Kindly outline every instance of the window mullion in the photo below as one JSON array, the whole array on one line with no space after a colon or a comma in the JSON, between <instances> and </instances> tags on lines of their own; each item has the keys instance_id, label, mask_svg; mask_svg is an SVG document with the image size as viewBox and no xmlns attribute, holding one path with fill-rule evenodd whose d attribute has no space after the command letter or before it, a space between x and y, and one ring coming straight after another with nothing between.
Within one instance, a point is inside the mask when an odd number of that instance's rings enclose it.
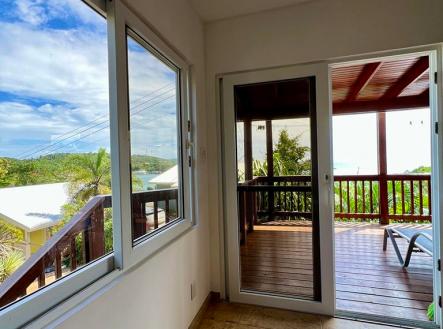
<instances>
[{"instance_id":1,"label":"window mullion","mask_svg":"<svg viewBox=\"0 0 443 329\"><path fill-rule=\"evenodd\" d=\"M126 35L126 26L122 13L121 2L108 0L106 5L107 9L108 35L109 76L110 100L110 121L111 143L112 188L113 194L113 224L115 263L116 267L123 269L129 266L130 259L130 255L132 248L131 223L130 160L129 121L128 81L127 64Z\"/></svg>"}]
</instances>

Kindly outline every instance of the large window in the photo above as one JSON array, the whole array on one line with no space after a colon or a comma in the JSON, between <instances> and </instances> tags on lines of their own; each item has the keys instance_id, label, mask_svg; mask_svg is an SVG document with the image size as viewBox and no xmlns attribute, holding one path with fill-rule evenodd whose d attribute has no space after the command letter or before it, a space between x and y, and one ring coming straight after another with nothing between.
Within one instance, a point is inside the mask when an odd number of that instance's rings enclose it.
<instances>
[{"instance_id":1,"label":"large window","mask_svg":"<svg viewBox=\"0 0 443 329\"><path fill-rule=\"evenodd\" d=\"M179 79L179 70L173 64L154 54L154 50L142 39L129 29L127 39L130 112L130 122L132 186L132 235L135 240L160 228L174 221L182 216L181 193L182 182L179 168L181 160L180 133L180 114L179 99L177 93L177 86Z\"/></svg>"},{"instance_id":2,"label":"large window","mask_svg":"<svg viewBox=\"0 0 443 329\"><path fill-rule=\"evenodd\" d=\"M49 1L16 0L0 2L0 126L0 328L19 327L42 314L93 282L111 280L164 246L192 226L192 169L193 165L192 122L188 107L188 65L119 0L105 2L97 0Z\"/></svg>"},{"instance_id":3,"label":"large window","mask_svg":"<svg viewBox=\"0 0 443 329\"><path fill-rule=\"evenodd\" d=\"M111 172L106 20L80 1L54 2L17 1L1 2L1 15L0 91L0 306L4 306L11 302L30 294L112 251L113 245L111 198ZM91 211L79 214L87 206Z\"/></svg>"}]
</instances>

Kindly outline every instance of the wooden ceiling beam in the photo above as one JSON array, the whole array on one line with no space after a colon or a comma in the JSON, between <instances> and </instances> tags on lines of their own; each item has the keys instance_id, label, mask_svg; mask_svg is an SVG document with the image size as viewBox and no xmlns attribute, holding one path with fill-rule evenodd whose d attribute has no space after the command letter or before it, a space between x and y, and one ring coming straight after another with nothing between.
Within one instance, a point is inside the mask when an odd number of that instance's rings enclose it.
<instances>
[{"instance_id":1,"label":"wooden ceiling beam","mask_svg":"<svg viewBox=\"0 0 443 329\"><path fill-rule=\"evenodd\" d=\"M369 63L365 65L354 83L350 88L346 97L345 102L350 102L355 101L360 92L364 89L381 66L383 62L375 62L373 63Z\"/></svg>"},{"instance_id":2,"label":"wooden ceiling beam","mask_svg":"<svg viewBox=\"0 0 443 329\"><path fill-rule=\"evenodd\" d=\"M400 110L404 110L418 108L429 107L429 93L423 93L417 96L409 96L401 97L393 99L387 99L371 101L364 101L342 102L333 104L333 115L339 115L358 114L365 113L382 112Z\"/></svg>"},{"instance_id":3,"label":"wooden ceiling beam","mask_svg":"<svg viewBox=\"0 0 443 329\"><path fill-rule=\"evenodd\" d=\"M428 56L422 56L389 88L381 98L384 99L390 99L398 97L402 92L405 89L412 83L418 79L429 67L429 63Z\"/></svg>"}]
</instances>

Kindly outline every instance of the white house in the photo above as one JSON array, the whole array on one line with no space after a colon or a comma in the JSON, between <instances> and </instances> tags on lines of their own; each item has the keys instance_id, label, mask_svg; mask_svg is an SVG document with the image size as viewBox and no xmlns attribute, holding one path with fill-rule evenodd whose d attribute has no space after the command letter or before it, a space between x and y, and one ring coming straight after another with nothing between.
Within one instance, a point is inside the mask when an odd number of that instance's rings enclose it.
<instances>
[{"instance_id":1,"label":"white house","mask_svg":"<svg viewBox=\"0 0 443 329\"><path fill-rule=\"evenodd\" d=\"M62 206L69 202L68 189L67 183L57 183L53 184L48 184L3 188L0 189L0 219L22 230L24 234L25 253L27 258L44 244L49 237L48 229L61 221L62 217Z\"/></svg>"}]
</instances>

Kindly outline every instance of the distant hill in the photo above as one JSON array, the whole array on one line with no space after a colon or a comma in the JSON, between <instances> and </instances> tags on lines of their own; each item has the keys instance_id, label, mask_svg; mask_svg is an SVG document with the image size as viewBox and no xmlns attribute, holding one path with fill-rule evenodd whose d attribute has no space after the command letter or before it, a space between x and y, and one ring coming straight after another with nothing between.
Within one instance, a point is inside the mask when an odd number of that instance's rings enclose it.
<instances>
[{"instance_id":1,"label":"distant hill","mask_svg":"<svg viewBox=\"0 0 443 329\"><path fill-rule=\"evenodd\" d=\"M159 157L140 155L133 155L131 160L132 170L135 171L158 172L163 172L177 164L176 160L160 158Z\"/></svg>"},{"instance_id":2,"label":"distant hill","mask_svg":"<svg viewBox=\"0 0 443 329\"><path fill-rule=\"evenodd\" d=\"M69 177L75 169L76 158L83 156L90 156L97 153L59 153L38 157L40 158L20 160L13 158L0 158L0 187L19 186L41 184L64 182L69 181ZM140 155L134 155L132 158L132 168L134 171L159 172L163 172L177 164L175 160L159 158L159 157Z\"/></svg>"}]
</instances>

